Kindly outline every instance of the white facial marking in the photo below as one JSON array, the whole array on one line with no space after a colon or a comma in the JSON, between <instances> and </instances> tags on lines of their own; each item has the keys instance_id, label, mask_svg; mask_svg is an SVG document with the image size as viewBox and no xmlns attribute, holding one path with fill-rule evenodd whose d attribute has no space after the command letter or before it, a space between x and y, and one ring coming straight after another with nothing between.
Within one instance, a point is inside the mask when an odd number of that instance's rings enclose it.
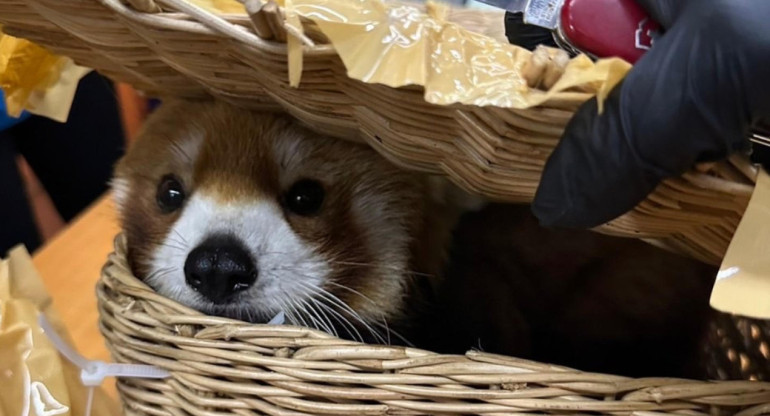
<instances>
[{"instance_id":1,"label":"white facial marking","mask_svg":"<svg viewBox=\"0 0 770 416\"><path fill-rule=\"evenodd\" d=\"M268 319L287 306L288 302L311 296L316 288L320 288L331 270L323 258L316 254L313 247L299 238L286 221L279 206L275 202L267 201L252 203L221 203L203 195L194 194L187 202L180 217L169 232L164 242L155 253L151 262L151 272L146 281L161 294L194 308L207 312L219 311L240 313L245 316ZM185 283L184 266L188 253L208 238L219 234L231 235L241 241L256 262L258 276L255 284L240 295L232 305L215 305L203 297Z\"/></svg>"},{"instance_id":2,"label":"white facial marking","mask_svg":"<svg viewBox=\"0 0 770 416\"><path fill-rule=\"evenodd\" d=\"M130 190L130 183L128 179L122 178L113 178L110 184L112 191L113 200L117 206L121 209L125 206Z\"/></svg>"},{"instance_id":3,"label":"white facial marking","mask_svg":"<svg viewBox=\"0 0 770 416\"><path fill-rule=\"evenodd\" d=\"M190 127L186 134L182 136L182 138L171 142L171 148L173 156L181 163L193 163L193 161L197 160L200 150L205 138L205 134L194 127Z\"/></svg>"}]
</instances>

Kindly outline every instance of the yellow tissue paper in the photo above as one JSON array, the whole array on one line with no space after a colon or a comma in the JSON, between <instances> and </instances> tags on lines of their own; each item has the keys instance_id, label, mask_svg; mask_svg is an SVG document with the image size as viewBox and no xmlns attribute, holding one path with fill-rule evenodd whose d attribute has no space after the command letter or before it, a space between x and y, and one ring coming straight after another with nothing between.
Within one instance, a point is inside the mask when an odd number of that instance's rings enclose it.
<instances>
[{"instance_id":1,"label":"yellow tissue paper","mask_svg":"<svg viewBox=\"0 0 770 416\"><path fill-rule=\"evenodd\" d=\"M211 12L222 14L245 14L244 7L242 4L235 0L188 0L188 2Z\"/></svg>"},{"instance_id":2,"label":"yellow tissue paper","mask_svg":"<svg viewBox=\"0 0 770 416\"><path fill-rule=\"evenodd\" d=\"M67 341L71 341L58 317L51 307L51 300L25 248L19 247L11 251L8 258L0 261L0 385L0 415L39 416L49 415L80 416L85 414L88 391L80 382L80 370L60 356L38 324L38 314L43 313L60 335ZM93 397L92 416L120 416L119 407L100 389L95 389Z\"/></svg>"},{"instance_id":3,"label":"yellow tissue paper","mask_svg":"<svg viewBox=\"0 0 770 416\"><path fill-rule=\"evenodd\" d=\"M565 100L578 101L597 96L601 103L609 92L631 70L631 65L620 58L604 59L594 62L583 54L569 61L560 79L546 91L529 87L523 74L533 52L473 31L448 19L448 8L433 2L423 5L394 1L372 0L276 0L283 7L288 24L296 26L296 15L313 24L329 39L345 66L349 77L367 83L383 84L392 87L415 85L424 87L425 101L441 105L461 104L510 108L527 108L543 104L551 100ZM296 86L300 80L296 70L301 69L302 44L291 36L287 43L291 85ZM243 6L234 0L187 0L214 13L231 14L239 8L245 14ZM504 16L499 12L500 25Z\"/></svg>"},{"instance_id":4,"label":"yellow tissue paper","mask_svg":"<svg viewBox=\"0 0 770 416\"><path fill-rule=\"evenodd\" d=\"M41 47L27 40L0 33L0 86L5 94L6 112L13 117L19 117L24 110L62 122L66 121L80 79L91 70L78 66L69 58L56 55Z\"/></svg>"},{"instance_id":5,"label":"yellow tissue paper","mask_svg":"<svg viewBox=\"0 0 770 416\"><path fill-rule=\"evenodd\" d=\"M756 184L749 204L734 235L724 258L713 289L710 301L712 307L722 312L734 314L756 319L770 319L770 257L766 254L770 244L770 175L760 168L757 178Z\"/></svg>"}]
</instances>

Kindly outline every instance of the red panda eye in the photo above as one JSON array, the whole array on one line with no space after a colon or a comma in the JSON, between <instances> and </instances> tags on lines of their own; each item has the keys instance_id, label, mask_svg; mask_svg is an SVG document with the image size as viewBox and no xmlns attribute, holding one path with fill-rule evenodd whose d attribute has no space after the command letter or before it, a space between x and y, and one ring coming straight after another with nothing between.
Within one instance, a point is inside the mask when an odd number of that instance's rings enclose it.
<instances>
[{"instance_id":1,"label":"red panda eye","mask_svg":"<svg viewBox=\"0 0 770 416\"><path fill-rule=\"evenodd\" d=\"M317 214L320 210L323 204L325 196L325 192L322 185L316 181L307 179L303 179L293 184L285 195L284 200L286 208L293 213L302 216L311 216Z\"/></svg>"},{"instance_id":2,"label":"red panda eye","mask_svg":"<svg viewBox=\"0 0 770 416\"><path fill-rule=\"evenodd\" d=\"M167 175L162 178L157 190L156 200L159 207L163 213L170 213L180 208L184 202L185 196L183 187L180 181L172 175Z\"/></svg>"}]
</instances>

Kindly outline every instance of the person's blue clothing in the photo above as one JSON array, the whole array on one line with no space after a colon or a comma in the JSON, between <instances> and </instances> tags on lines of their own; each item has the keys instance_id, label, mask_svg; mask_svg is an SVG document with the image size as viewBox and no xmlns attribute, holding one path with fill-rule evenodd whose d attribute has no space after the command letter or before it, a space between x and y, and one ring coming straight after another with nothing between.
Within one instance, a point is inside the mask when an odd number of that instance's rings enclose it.
<instances>
[{"instance_id":1,"label":"person's blue clothing","mask_svg":"<svg viewBox=\"0 0 770 416\"><path fill-rule=\"evenodd\" d=\"M27 119L30 115L27 111L23 112L19 118L15 118L8 115L6 110L4 93L0 89L0 131L5 130Z\"/></svg>"}]
</instances>

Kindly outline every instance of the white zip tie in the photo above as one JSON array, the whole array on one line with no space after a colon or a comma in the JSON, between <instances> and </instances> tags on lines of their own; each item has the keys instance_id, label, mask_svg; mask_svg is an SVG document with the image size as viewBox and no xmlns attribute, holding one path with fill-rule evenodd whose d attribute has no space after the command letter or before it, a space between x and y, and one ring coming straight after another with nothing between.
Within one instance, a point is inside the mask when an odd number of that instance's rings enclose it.
<instances>
[{"instance_id":1,"label":"white zip tie","mask_svg":"<svg viewBox=\"0 0 770 416\"><path fill-rule=\"evenodd\" d=\"M108 363L101 361L89 360L82 356L62 339L42 313L38 320L40 326L59 353L81 370L80 376L82 384L89 388L85 412L85 416L90 416L92 405L94 387L101 385L106 377L118 377L158 379L170 377L170 373L157 367L149 365Z\"/></svg>"},{"instance_id":2,"label":"white zip tie","mask_svg":"<svg viewBox=\"0 0 770 416\"><path fill-rule=\"evenodd\" d=\"M270 320L267 324L270 325L283 325L285 322L285 315L284 311L280 311L279 313Z\"/></svg>"},{"instance_id":3,"label":"white zip tie","mask_svg":"<svg viewBox=\"0 0 770 416\"><path fill-rule=\"evenodd\" d=\"M88 395L86 403L85 416L91 416L94 388L101 385L106 377L116 377L139 378L160 379L170 377L170 373L165 370L150 365L107 363L102 361L88 360L80 354L60 337L45 316L41 313L38 320L40 326L59 353L81 370L80 376L82 384L88 388ZM269 325L282 325L286 322L285 311L281 311L268 322Z\"/></svg>"}]
</instances>

